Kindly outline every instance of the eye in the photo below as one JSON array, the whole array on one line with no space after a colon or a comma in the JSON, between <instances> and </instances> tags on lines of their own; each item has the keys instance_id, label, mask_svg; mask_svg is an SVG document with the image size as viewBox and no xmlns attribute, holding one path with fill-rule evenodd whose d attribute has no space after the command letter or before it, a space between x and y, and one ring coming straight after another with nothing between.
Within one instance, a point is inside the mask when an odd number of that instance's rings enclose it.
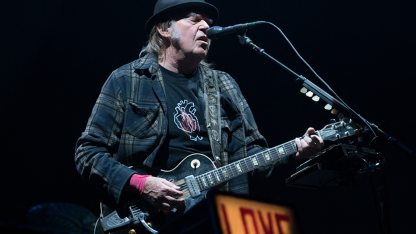
<instances>
[{"instance_id":1,"label":"eye","mask_svg":"<svg viewBox=\"0 0 416 234\"><path fill-rule=\"evenodd\" d=\"M194 23L200 22L198 21L201 20L197 18L199 17L194 16L190 16L189 18L188 16L188 20Z\"/></svg>"},{"instance_id":2,"label":"eye","mask_svg":"<svg viewBox=\"0 0 416 234\"><path fill-rule=\"evenodd\" d=\"M202 21L205 21L210 27L213 23L213 20L210 18L204 15L194 14L196 15L192 15L187 18L188 20L194 24L196 24Z\"/></svg>"}]
</instances>

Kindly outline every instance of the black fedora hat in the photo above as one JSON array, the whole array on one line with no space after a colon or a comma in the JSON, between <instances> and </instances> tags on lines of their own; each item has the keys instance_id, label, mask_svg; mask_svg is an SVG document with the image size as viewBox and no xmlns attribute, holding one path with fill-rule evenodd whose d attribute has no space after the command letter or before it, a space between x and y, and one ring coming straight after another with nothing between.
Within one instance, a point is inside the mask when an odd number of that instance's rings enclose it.
<instances>
[{"instance_id":1,"label":"black fedora hat","mask_svg":"<svg viewBox=\"0 0 416 234\"><path fill-rule=\"evenodd\" d=\"M192 11L192 10L205 13L215 21L219 16L218 9L213 5L209 3L205 2L205 0L158 0L155 5L153 15L146 21L145 28L148 33L152 26L157 23L171 18L183 12L188 10Z\"/></svg>"}]
</instances>

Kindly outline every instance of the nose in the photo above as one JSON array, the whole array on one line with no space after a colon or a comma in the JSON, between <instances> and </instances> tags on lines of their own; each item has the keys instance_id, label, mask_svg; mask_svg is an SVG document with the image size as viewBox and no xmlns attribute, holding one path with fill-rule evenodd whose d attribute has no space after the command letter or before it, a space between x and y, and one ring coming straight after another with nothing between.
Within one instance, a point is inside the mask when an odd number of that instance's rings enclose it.
<instances>
[{"instance_id":1,"label":"nose","mask_svg":"<svg viewBox=\"0 0 416 234\"><path fill-rule=\"evenodd\" d=\"M202 20L201 19L199 29L205 32L210 26L207 22L208 21Z\"/></svg>"}]
</instances>

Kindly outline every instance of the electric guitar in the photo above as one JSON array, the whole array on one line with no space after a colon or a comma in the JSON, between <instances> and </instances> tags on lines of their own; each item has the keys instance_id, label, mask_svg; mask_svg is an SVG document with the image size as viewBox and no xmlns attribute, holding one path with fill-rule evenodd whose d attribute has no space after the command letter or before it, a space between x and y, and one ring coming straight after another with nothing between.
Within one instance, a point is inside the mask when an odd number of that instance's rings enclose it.
<instances>
[{"instance_id":1,"label":"electric guitar","mask_svg":"<svg viewBox=\"0 0 416 234\"><path fill-rule=\"evenodd\" d=\"M202 154L196 153L189 155L182 160L176 167L168 171L162 169L158 176L164 178L180 187L180 190L184 193L185 207L180 210L176 210L173 215L179 215L186 212L197 203L204 199L207 192L212 188L238 176L247 173L264 166L280 164L284 162L291 155L297 153L297 147L294 139L285 143L236 161L218 168L210 158ZM101 224L105 233L140 226L151 233L158 233L157 222L164 214L154 211L141 202L133 202L122 209L126 211L123 216L116 210L101 218ZM361 132L361 128L359 128L348 119L337 122L331 123L316 132L325 142L334 142L341 139L357 135Z\"/></svg>"}]
</instances>

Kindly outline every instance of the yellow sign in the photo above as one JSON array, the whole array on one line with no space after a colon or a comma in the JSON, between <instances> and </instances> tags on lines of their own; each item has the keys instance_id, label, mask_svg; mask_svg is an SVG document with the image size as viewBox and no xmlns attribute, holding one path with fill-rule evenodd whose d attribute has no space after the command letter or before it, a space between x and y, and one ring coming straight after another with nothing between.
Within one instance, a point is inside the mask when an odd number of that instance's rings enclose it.
<instances>
[{"instance_id":1,"label":"yellow sign","mask_svg":"<svg viewBox=\"0 0 416 234\"><path fill-rule=\"evenodd\" d=\"M293 211L288 207L267 203L241 198L225 195L220 195L220 194L215 197L215 202L218 218L219 216L220 226L223 234L293 234L297 233L295 225L295 219Z\"/></svg>"}]
</instances>

